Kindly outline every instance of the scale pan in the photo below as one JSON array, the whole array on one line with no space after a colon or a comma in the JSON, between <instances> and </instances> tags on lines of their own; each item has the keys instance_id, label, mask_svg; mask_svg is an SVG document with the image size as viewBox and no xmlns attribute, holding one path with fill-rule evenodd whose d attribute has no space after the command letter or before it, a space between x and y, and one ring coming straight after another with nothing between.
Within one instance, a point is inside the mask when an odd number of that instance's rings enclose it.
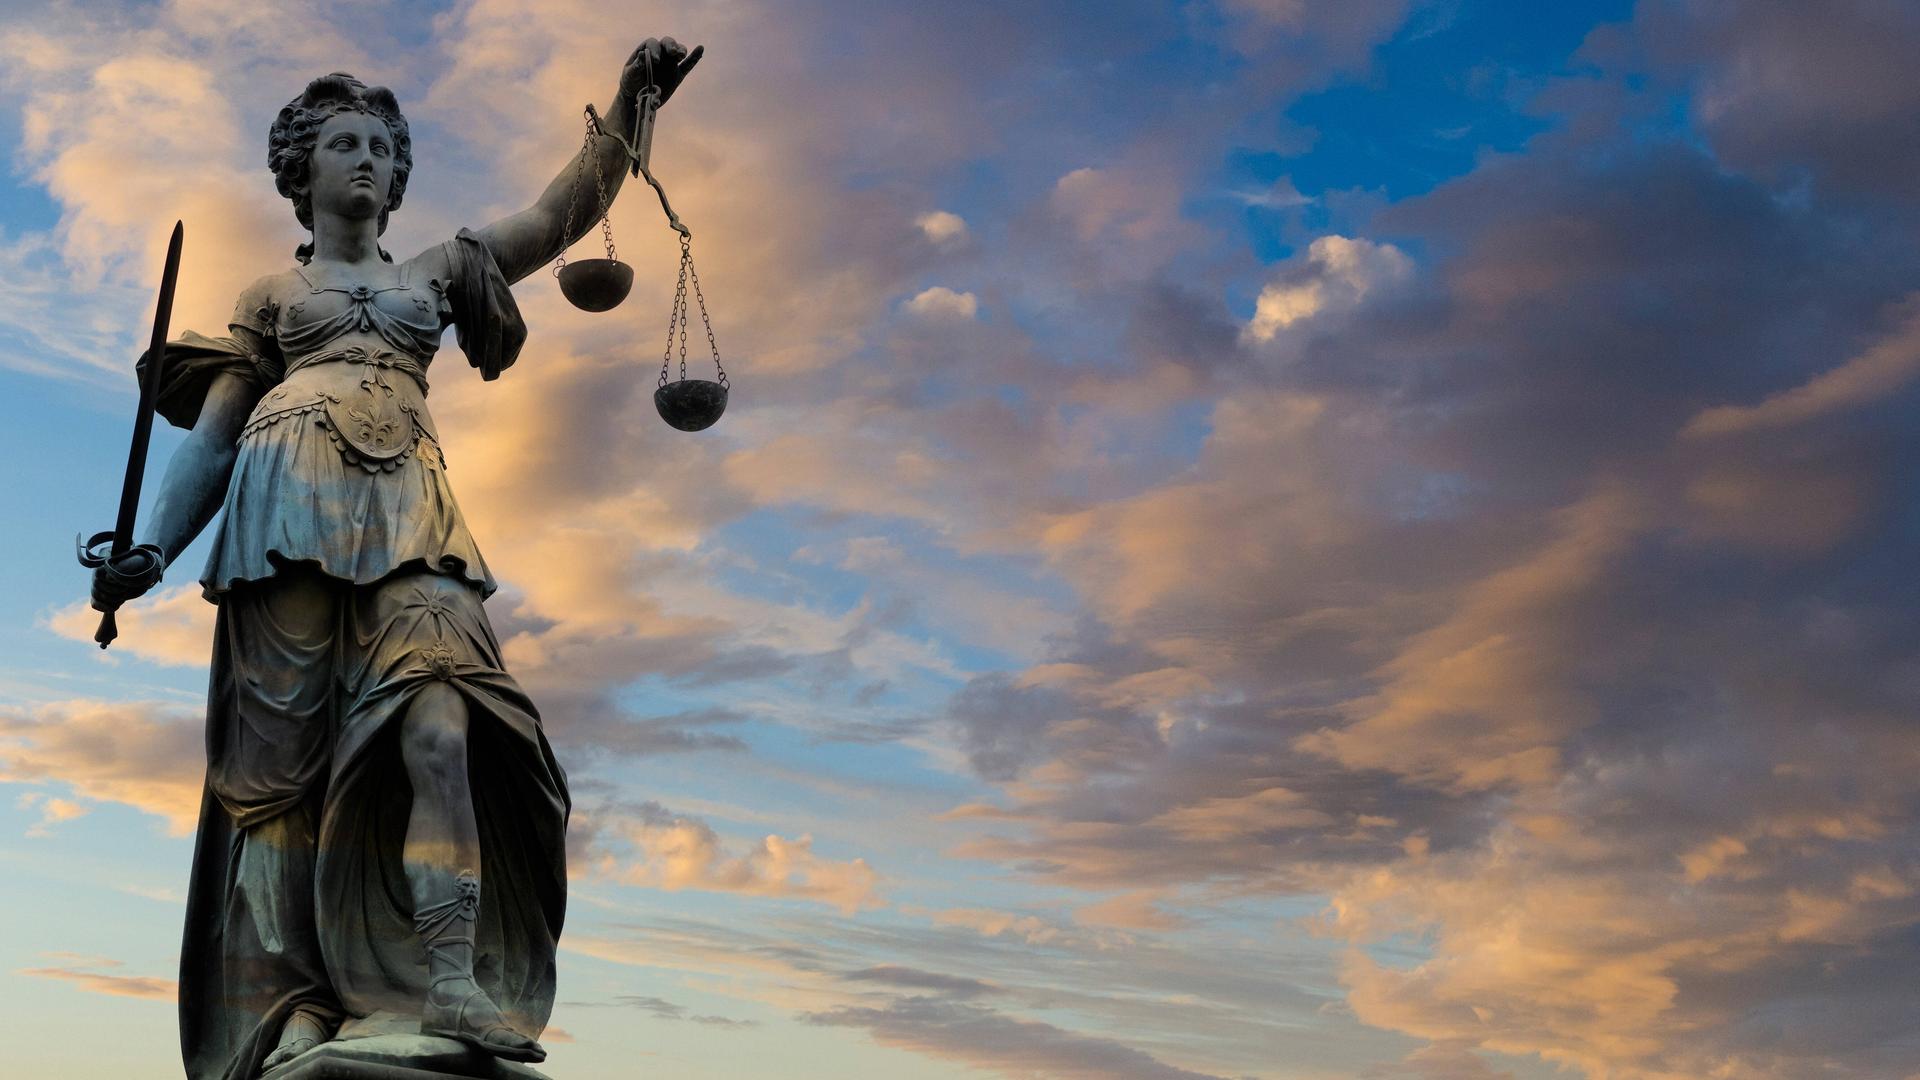
<instances>
[{"instance_id":1,"label":"scale pan","mask_svg":"<svg viewBox=\"0 0 1920 1080\"><path fill-rule=\"evenodd\" d=\"M590 312L606 311L620 304L629 293L634 275L632 268L623 262L607 259L587 259L567 263L558 273L560 288L567 299L577 307Z\"/></svg>"},{"instance_id":2,"label":"scale pan","mask_svg":"<svg viewBox=\"0 0 1920 1080\"><path fill-rule=\"evenodd\" d=\"M726 406L728 398L728 387L714 381L682 379L659 387L655 390L654 400L661 417L670 425L680 430L692 432L702 430L714 424L720 417Z\"/></svg>"}]
</instances>

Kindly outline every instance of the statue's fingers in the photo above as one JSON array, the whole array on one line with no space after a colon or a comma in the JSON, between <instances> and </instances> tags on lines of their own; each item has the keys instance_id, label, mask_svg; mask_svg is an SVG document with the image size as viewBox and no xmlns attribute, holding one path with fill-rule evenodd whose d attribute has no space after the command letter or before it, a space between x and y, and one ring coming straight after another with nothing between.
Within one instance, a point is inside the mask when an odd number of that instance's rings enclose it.
<instances>
[{"instance_id":1,"label":"statue's fingers","mask_svg":"<svg viewBox=\"0 0 1920 1080\"><path fill-rule=\"evenodd\" d=\"M91 605L96 611L107 612L117 610L126 599L117 589L107 587L101 582L96 582L91 594Z\"/></svg>"},{"instance_id":2,"label":"statue's fingers","mask_svg":"<svg viewBox=\"0 0 1920 1080\"><path fill-rule=\"evenodd\" d=\"M679 78L684 79L704 54L704 44L694 47L679 64L677 69Z\"/></svg>"}]
</instances>

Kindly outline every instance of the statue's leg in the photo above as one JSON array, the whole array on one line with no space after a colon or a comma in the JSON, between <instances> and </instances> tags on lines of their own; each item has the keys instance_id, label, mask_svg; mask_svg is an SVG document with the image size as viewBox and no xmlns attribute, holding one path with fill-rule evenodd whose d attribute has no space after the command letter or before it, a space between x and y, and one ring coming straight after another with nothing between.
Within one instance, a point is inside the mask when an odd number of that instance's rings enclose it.
<instances>
[{"instance_id":1,"label":"statue's leg","mask_svg":"<svg viewBox=\"0 0 1920 1080\"><path fill-rule=\"evenodd\" d=\"M429 682L413 698L402 721L400 735L402 758L413 794L402 858L416 909L421 910L454 895L457 877L463 872L480 877L480 848L467 769L467 710L457 691L446 682Z\"/></svg>"},{"instance_id":2,"label":"statue's leg","mask_svg":"<svg viewBox=\"0 0 1920 1080\"><path fill-rule=\"evenodd\" d=\"M402 858L415 908L416 926L428 953L430 986L422 1017L422 1032L458 1038L496 1056L521 1061L540 1061L546 1055L537 1042L508 1025L495 1003L474 979L475 934L481 897L481 852L468 767L469 718L466 704L451 681L450 661L435 654L435 644L426 644L422 662L441 676L416 690L400 723L401 755L413 794ZM424 583L404 577L393 580L393 587L417 592ZM424 584L429 590L466 587L440 578Z\"/></svg>"},{"instance_id":3,"label":"statue's leg","mask_svg":"<svg viewBox=\"0 0 1920 1080\"><path fill-rule=\"evenodd\" d=\"M551 1012L555 945L564 912L566 788L531 703L505 670L477 588L459 577L412 570L346 591L339 640L340 702L317 870L322 946L345 1010L368 1021L349 1035L409 1014L416 1024L463 1029L470 1038L537 1055L531 1043L479 1025L487 1008L466 1000L477 985L515 1031L537 1038ZM442 976L433 1010L424 1009L431 981ZM468 922L468 892L477 922Z\"/></svg>"}]
</instances>

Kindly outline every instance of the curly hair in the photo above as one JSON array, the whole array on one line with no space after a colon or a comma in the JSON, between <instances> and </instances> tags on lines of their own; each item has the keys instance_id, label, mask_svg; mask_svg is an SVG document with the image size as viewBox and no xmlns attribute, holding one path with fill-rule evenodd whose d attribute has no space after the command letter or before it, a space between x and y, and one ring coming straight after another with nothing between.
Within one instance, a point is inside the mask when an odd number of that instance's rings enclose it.
<instances>
[{"instance_id":1,"label":"curly hair","mask_svg":"<svg viewBox=\"0 0 1920 1080\"><path fill-rule=\"evenodd\" d=\"M313 227L310 175L311 156L324 121L342 112L355 111L375 116L385 122L394 142L392 179L388 199L378 218L378 232L384 234L390 212L400 206L412 165L409 127L392 92L384 87L370 87L348 73L335 72L311 81L301 95L282 108L270 129L268 167L274 173L277 191L293 202L297 220L310 231ZM296 248L296 258L303 263L311 259L313 246L310 241ZM392 261L384 249L380 257Z\"/></svg>"}]
</instances>

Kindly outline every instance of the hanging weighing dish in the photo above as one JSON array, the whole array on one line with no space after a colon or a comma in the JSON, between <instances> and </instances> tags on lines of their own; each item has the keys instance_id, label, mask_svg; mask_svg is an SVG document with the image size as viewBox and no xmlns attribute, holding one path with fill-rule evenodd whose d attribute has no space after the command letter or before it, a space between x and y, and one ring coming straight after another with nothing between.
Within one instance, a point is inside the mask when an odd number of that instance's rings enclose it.
<instances>
[{"instance_id":1,"label":"hanging weighing dish","mask_svg":"<svg viewBox=\"0 0 1920 1080\"><path fill-rule=\"evenodd\" d=\"M726 407L730 387L723 367L690 249L690 234L682 229L679 276L669 322L666 349L654 398L656 408L664 421L677 429L691 432L705 429L717 421ZM687 334L690 323L688 304L689 285L701 316L718 380L688 379L686 371ZM679 380L669 382L669 368L678 338Z\"/></svg>"},{"instance_id":2,"label":"hanging weighing dish","mask_svg":"<svg viewBox=\"0 0 1920 1080\"><path fill-rule=\"evenodd\" d=\"M554 271L564 296L578 308L591 312L606 312L621 303L629 293L634 279L633 268L617 259L608 213L610 201L599 164L592 164L597 194L597 215L600 219L606 257L568 262L563 248L558 257ZM563 237L570 236L580 198L583 173L587 170L595 136L602 132L597 114L590 104L586 107L586 132L577 165L563 226Z\"/></svg>"},{"instance_id":3,"label":"hanging weighing dish","mask_svg":"<svg viewBox=\"0 0 1920 1080\"><path fill-rule=\"evenodd\" d=\"M680 430L691 432L703 430L717 421L727 405L728 384L706 380L690 380L684 379L658 386L653 397L657 411L668 424Z\"/></svg>"},{"instance_id":4,"label":"hanging weighing dish","mask_svg":"<svg viewBox=\"0 0 1920 1080\"><path fill-rule=\"evenodd\" d=\"M563 295L578 308L591 312L608 311L623 301L630 291L634 278L634 270L627 264L610 257L571 261L557 270L558 282Z\"/></svg>"}]
</instances>

